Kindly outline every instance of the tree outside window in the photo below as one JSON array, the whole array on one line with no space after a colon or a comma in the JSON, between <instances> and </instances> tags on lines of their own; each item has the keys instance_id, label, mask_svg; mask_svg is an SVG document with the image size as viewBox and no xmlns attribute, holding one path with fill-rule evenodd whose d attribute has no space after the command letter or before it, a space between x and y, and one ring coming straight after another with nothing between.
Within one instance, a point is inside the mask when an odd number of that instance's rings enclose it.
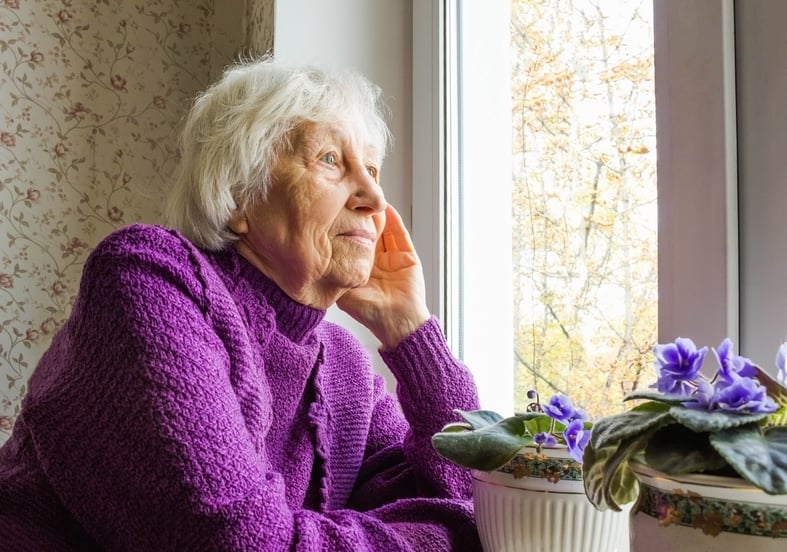
<instances>
[{"instance_id":1,"label":"tree outside window","mask_svg":"<svg viewBox=\"0 0 787 552\"><path fill-rule=\"evenodd\" d=\"M651 0L515 0L511 1L513 154L513 221L515 406L522 410L529 401L525 393L534 388L545 398L556 392L567 393L595 417L621 409L623 394L652 381L652 348L657 338L657 242L656 147L652 15Z\"/></svg>"}]
</instances>

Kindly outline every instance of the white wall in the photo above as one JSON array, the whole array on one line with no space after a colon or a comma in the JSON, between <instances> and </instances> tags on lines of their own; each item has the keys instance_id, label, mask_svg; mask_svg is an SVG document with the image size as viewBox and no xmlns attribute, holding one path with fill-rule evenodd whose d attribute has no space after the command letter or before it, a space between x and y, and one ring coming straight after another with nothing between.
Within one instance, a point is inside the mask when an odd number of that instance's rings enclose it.
<instances>
[{"instance_id":1,"label":"white wall","mask_svg":"<svg viewBox=\"0 0 787 552\"><path fill-rule=\"evenodd\" d=\"M657 44L656 57L656 83L663 77L670 84L657 89L657 120L659 148L659 335L662 342L683 334L712 347L727 335L735 341L736 350L774 373L775 350L787 337L787 264L784 207L787 202L787 157L783 151L787 142L787 61L783 55L787 42L782 23L787 16L787 3L768 0L696 0L655 2Z\"/></svg>"},{"instance_id":2,"label":"white wall","mask_svg":"<svg viewBox=\"0 0 787 552\"><path fill-rule=\"evenodd\" d=\"M334 66L349 67L359 71L382 88L391 112L390 128L394 136L393 149L386 159L381 174L381 183L388 201L398 209L411 229L412 102L412 0L277 0L275 7L274 55L278 60ZM371 350L376 350L380 344L370 333L337 309L332 309L328 317L351 328ZM376 355L372 355L378 363L378 370L385 375L391 388L393 380Z\"/></svg>"},{"instance_id":3,"label":"white wall","mask_svg":"<svg viewBox=\"0 0 787 552\"><path fill-rule=\"evenodd\" d=\"M660 343L671 341L680 336L692 338L696 343L715 347L727 336L738 346L738 244L736 180L734 61L732 0L701 0L690 2L674 1L654 2L655 60L659 214L658 273L658 334Z\"/></svg>"},{"instance_id":4,"label":"white wall","mask_svg":"<svg viewBox=\"0 0 787 552\"><path fill-rule=\"evenodd\" d=\"M784 23L787 19L787 3L762 0L735 2L737 59L739 198L741 269L741 349L771 370L776 349L787 337L787 225L784 213L787 202L787 110L784 105L787 94L787 60L784 55L787 44Z\"/></svg>"}]
</instances>

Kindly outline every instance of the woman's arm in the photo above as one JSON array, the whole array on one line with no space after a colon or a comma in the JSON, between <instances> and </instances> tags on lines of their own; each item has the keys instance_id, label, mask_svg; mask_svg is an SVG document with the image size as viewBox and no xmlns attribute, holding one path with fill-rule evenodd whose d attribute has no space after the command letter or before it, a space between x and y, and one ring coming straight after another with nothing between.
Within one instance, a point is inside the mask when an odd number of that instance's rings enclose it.
<instances>
[{"instance_id":1,"label":"woman's arm","mask_svg":"<svg viewBox=\"0 0 787 552\"><path fill-rule=\"evenodd\" d=\"M431 444L431 437L447 423L458 419L453 409L473 410L478 408L478 400L475 386L468 369L451 354L437 320L433 318L404 340L393 351L382 351L381 355L397 379L398 403L386 392L382 379L378 379L376 389L377 405L373 414L366 457L355 496L360 508L405 496L424 496L469 499L471 495L471 479L469 470L457 466L438 455Z\"/></svg>"}]
</instances>

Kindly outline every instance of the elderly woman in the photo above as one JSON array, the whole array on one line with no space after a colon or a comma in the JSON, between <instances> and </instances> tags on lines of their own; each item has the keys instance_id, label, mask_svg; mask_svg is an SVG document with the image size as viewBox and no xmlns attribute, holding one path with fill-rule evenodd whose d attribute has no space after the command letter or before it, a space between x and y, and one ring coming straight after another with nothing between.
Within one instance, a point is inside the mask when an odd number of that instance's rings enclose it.
<instances>
[{"instance_id":1,"label":"elderly woman","mask_svg":"<svg viewBox=\"0 0 787 552\"><path fill-rule=\"evenodd\" d=\"M477 394L469 371L450 354L440 327L425 305L422 267L400 217L386 202L378 180L388 137L377 89L361 76L285 66L268 59L235 65L198 99L186 119L182 137L182 169L175 182L169 207L172 229L138 224L114 232L98 245L87 261L72 314L37 366L11 438L0 451L0 537L6 550L399 550L472 550L480 547L473 522L468 472L440 458L431 447L431 436L453 418L452 408L477 409ZM381 342L380 354L398 382L398 401L386 392L382 377L372 372L370 355L348 331L325 320L326 309L335 304L366 326Z\"/></svg>"}]
</instances>

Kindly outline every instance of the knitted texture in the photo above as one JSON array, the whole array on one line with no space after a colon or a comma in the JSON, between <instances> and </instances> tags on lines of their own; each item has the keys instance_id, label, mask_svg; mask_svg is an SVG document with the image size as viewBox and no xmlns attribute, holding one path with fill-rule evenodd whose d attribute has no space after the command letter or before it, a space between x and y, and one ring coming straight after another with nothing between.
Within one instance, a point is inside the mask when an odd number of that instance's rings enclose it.
<instances>
[{"instance_id":1,"label":"knitted texture","mask_svg":"<svg viewBox=\"0 0 787 552\"><path fill-rule=\"evenodd\" d=\"M472 514L469 473L436 455L430 437L454 417L453 408L477 409L477 395L469 371L451 355L435 318L382 356L398 381L398 401L386 392L382 378L372 372L370 355L348 331L323 319L326 313L296 303L231 249L213 254L198 250L176 232L155 226L136 225L114 232L98 246L87 261L73 311L34 371L12 436L0 450L0 537L2 550L337 550L480 550Z\"/></svg>"}]
</instances>

